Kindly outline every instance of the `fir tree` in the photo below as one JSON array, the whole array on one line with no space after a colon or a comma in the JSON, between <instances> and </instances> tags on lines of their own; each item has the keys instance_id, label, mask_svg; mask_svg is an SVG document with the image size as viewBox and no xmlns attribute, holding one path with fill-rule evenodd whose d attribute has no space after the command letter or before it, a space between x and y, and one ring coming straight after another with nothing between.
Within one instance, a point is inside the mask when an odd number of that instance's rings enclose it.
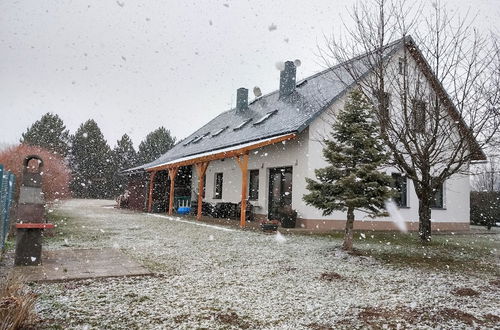
<instances>
[{"instance_id":1,"label":"fir tree","mask_svg":"<svg viewBox=\"0 0 500 330\"><path fill-rule=\"evenodd\" d=\"M117 144L113 150L113 160L114 172L113 187L116 195L120 194L124 189L124 187L127 181L126 177L120 174L121 171L134 167L137 163L137 157L136 152L133 146L133 142L127 134L124 134L118 142L117 140Z\"/></svg>"},{"instance_id":2,"label":"fir tree","mask_svg":"<svg viewBox=\"0 0 500 330\"><path fill-rule=\"evenodd\" d=\"M140 143L138 150L138 162L142 164L148 163L156 159L160 156L165 153L173 147L175 143L175 138L172 137L169 130L165 129L164 127L160 127L147 135L145 140Z\"/></svg>"},{"instance_id":3,"label":"fir tree","mask_svg":"<svg viewBox=\"0 0 500 330\"><path fill-rule=\"evenodd\" d=\"M69 132L66 128L61 118L57 114L45 113L42 117L29 127L25 133L23 133L20 142L26 144L41 147L52 151L64 157L68 154L69 146Z\"/></svg>"},{"instance_id":4,"label":"fir tree","mask_svg":"<svg viewBox=\"0 0 500 330\"><path fill-rule=\"evenodd\" d=\"M347 211L347 217L343 247L344 250L352 250L354 211L359 210L366 212L371 216L382 215L384 211L384 202L394 195L391 187L392 181L391 177L379 171L380 167L386 163L389 157L379 135L379 128L373 116L371 106L359 91L354 91L349 96L344 108L339 113L332 127L331 138L324 141L325 145L323 152L324 157L330 165L314 171L319 182L306 177L308 193L302 197L307 204L323 210L323 215L330 215L334 210Z\"/></svg>"},{"instance_id":5,"label":"fir tree","mask_svg":"<svg viewBox=\"0 0 500 330\"><path fill-rule=\"evenodd\" d=\"M70 158L70 163L72 170L72 175L71 190L76 197L87 198L107 198L112 197L113 191L112 186L113 176L112 155L111 150L96 122L91 119L81 125L72 138L72 146Z\"/></svg>"}]
</instances>

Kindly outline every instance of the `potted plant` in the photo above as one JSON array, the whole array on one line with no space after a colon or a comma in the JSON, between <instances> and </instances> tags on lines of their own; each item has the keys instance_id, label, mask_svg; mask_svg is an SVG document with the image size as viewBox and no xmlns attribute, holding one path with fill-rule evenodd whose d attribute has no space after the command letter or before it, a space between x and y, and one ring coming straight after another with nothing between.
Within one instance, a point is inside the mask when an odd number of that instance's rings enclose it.
<instances>
[{"instance_id":1,"label":"potted plant","mask_svg":"<svg viewBox=\"0 0 500 330\"><path fill-rule=\"evenodd\" d=\"M260 224L262 231L267 232L273 232L277 231L279 225L279 221L277 220L263 220Z\"/></svg>"},{"instance_id":2,"label":"potted plant","mask_svg":"<svg viewBox=\"0 0 500 330\"><path fill-rule=\"evenodd\" d=\"M295 228L296 224L297 216L297 212L293 209L290 207L284 207L279 211L278 216L280 221L283 228Z\"/></svg>"}]
</instances>

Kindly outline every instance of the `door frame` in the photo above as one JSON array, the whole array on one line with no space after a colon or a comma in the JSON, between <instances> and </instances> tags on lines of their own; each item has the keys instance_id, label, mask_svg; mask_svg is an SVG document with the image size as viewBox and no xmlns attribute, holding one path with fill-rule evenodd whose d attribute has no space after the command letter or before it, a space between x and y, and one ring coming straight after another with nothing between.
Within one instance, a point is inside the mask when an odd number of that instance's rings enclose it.
<instances>
[{"instance_id":1,"label":"door frame","mask_svg":"<svg viewBox=\"0 0 500 330\"><path fill-rule=\"evenodd\" d=\"M268 190L267 197L268 197L267 204L267 215L268 219L272 220L273 214L273 209L272 205L273 201L273 194L272 185L273 181L271 176L276 173L281 173L280 181L283 182L283 173L290 173L291 180L290 184L291 186L290 207L292 206L293 186L293 166L280 166L276 167L269 168L267 174L268 178L267 183ZM283 186L280 184L280 190L283 191ZM281 198L280 201L281 203Z\"/></svg>"}]
</instances>

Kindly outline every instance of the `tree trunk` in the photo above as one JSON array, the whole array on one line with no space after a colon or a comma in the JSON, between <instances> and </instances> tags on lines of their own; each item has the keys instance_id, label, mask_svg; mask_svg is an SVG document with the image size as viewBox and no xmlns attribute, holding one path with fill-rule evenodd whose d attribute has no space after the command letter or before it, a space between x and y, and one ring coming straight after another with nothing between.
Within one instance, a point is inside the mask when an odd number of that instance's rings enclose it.
<instances>
[{"instance_id":1,"label":"tree trunk","mask_svg":"<svg viewBox=\"0 0 500 330\"><path fill-rule=\"evenodd\" d=\"M352 251L353 245L353 233L354 213L354 208L350 207L349 206L347 213L347 219L346 223L344 240L343 244L342 249L346 251Z\"/></svg>"},{"instance_id":2,"label":"tree trunk","mask_svg":"<svg viewBox=\"0 0 500 330\"><path fill-rule=\"evenodd\" d=\"M422 242L431 242L431 215L430 200L427 194L423 194L422 198L419 198L419 235Z\"/></svg>"}]
</instances>

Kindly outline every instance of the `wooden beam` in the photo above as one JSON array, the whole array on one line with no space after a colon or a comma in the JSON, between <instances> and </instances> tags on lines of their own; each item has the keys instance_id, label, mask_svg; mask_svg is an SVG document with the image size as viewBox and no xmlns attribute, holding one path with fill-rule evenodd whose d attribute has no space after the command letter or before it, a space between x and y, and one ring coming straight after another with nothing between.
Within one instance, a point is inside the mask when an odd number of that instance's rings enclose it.
<instances>
[{"instance_id":1,"label":"wooden beam","mask_svg":"<svg viewBox=\"0 0 500 330\"><path fill-rule=\"evenodd\" d=\"M271 139L259 142L258 141L254 144L249 146L224 152L216 152L213 154L187 160L159 166L147 169L148 172L162 170L175 167L194 165L194 164L208 162L215 160L234 157L241 156L249 152L249 151L273 144L292 139L297 135L294 133L281 136Z\"/></svg>"},{"instance_id":2,"label":"wooden beam","mask_svg":"<svg viewBox=\"0 0 500 330\"><path fill-rule=\"evenodd\" d=\"M201 220L202 214L203 191L204 185L203 178L205 175L209 162L200 162L202 163L197 163L195 164L197 172L198 178L198 194L197 215L197 220Z\"/></svg>"},{"instance_id":3,"label":"wooden beam","mask_svg":"<svg viewBox=\"0 0 500 330\"><path fill-rule=\"evenodd\" d=\"M248 164L249 154L247 153L240 158L240 156L236 157L236 160L239 166L242 173L241 199L240 222L240 227L245 227L246 223L246 212L247 200L248 178Z\"/></svg>"},{"instance_id":4,"label":"wooden beam","mask_svg":"<svg viewBox=\"0 0 500 330\"><path fill-rule=\"evenodd\" d=\"M169 202L168 215L172 215L173 213L174 199L174 195L175 179L178 171L178 167L173 167L175 168L170 168L169 167L168 172L170 179L170 185Z\"/></svg>"},{"instance_id":5,"label":"wooden beam","mask_svg":"<svg viewBox=\"0 0 500 330\"><path fill-rule=\"evenodd\" d=\"M156 175L157 171L154 171L150 173L150 182L149 186L148 205L148 212L150 212L152 211L153 193L154 183L154 179Z\"/></svg>"}]
</instances>

